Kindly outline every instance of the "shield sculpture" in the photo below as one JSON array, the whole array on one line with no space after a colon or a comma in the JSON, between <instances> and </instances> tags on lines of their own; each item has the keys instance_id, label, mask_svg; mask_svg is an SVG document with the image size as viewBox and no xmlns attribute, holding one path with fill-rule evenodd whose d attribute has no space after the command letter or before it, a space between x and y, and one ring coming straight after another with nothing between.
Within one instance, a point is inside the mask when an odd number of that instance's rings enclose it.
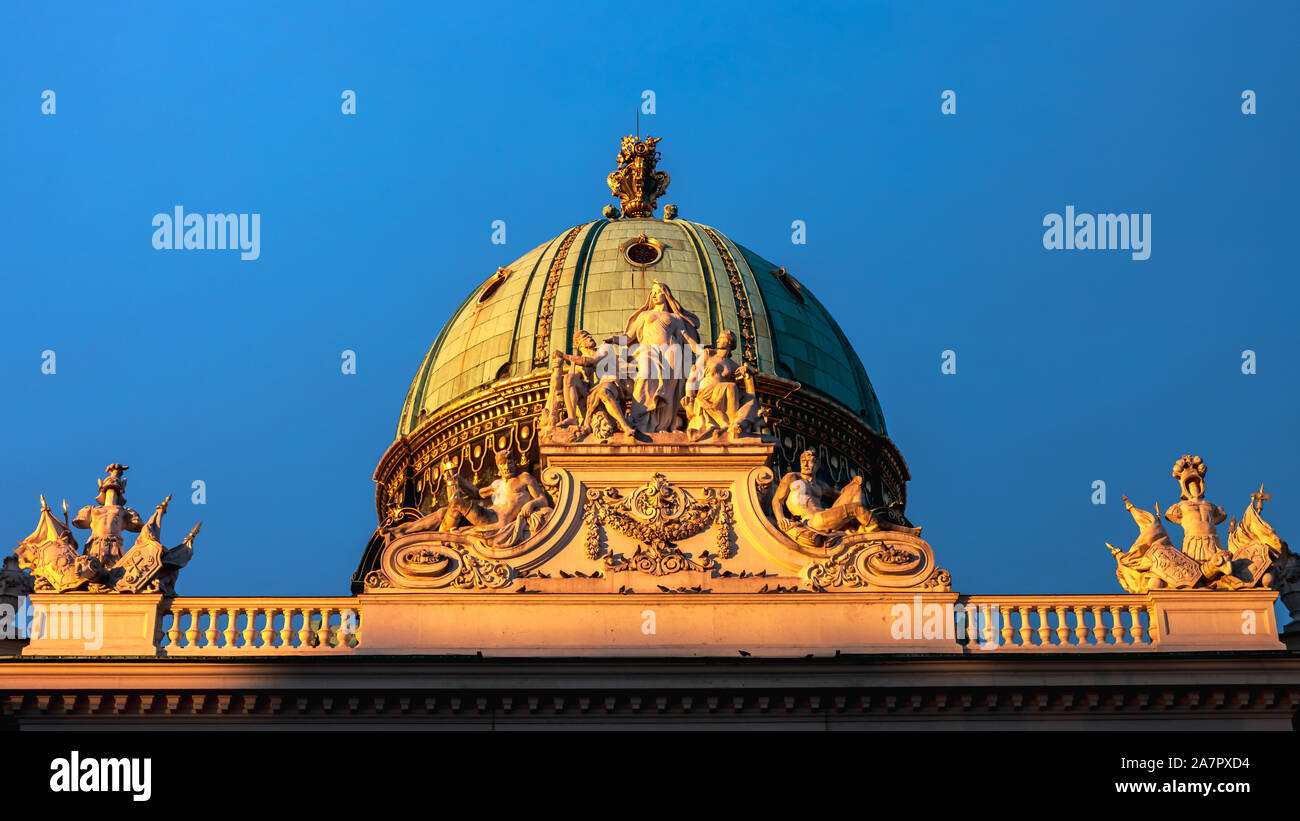
<instances>
[{"instance_id":1,"label":"shield sculpture","mask_svg":"<svg viewBox=\"0 0 1300 821\"><path fill-rule=\"evenodd\" d=\"M147 542L142 538L137 540L137 544L120 559L113 568L115 579L113 586L117 591L125 593L140 593L159 575L162 568L163 548L156 542Z\"/></svg>"},{"instance_id":2,"label":"shield sculpture","mask_svg":"<svg viewBox=\"0 0 1300 821\"><path fill-rule=\"evenodd\" d=\"M64 542L52 541L35 548L38 557L32 572L54 592L61 593L76 589L98 576L100 570L98 561L93 557L78 555L76 548Z\"/></svg>"},{"instance_id":3,"label":"shield sculpture","mask_svg":"<svg viewBox=\"0 0 1300 821\"><path fill-rule=\"evenodd\" d=\"M1157 544L1151 547L1147 555L1152 563L1151 572L1166 583L1171 588L1180 589L1193 588L1202 577L1199 563L1181 551L1169 544Z\"/></svg>"},{"instance_id":4,"label":"shield sculpture","mask_svg":"<svg viewBox=\"0 0 1300 821\"><path fill-rule=\"evenodd\" d=\"M1268 545L1258 542L1253 542L1238 548L1233 558L1231 574L1239 579L1248 586L1258 585L1272 564L1272 558Z\"/></svg>"}]
</instances>

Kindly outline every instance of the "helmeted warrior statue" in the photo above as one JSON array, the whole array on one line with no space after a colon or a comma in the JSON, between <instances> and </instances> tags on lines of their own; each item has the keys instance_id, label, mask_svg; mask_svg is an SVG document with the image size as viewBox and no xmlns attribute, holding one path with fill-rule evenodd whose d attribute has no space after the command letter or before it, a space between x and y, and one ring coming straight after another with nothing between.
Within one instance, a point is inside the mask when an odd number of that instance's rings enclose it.
<instances>
[{"instance_id":1,"label":"helmeted warrior statue","mask_svg":"<svg viewBox=\"0 0 1300 821\"><path fill-rule=\"evenodd\" d=\"M1183 490L1181 500L1166 511L1165 518L1184 527L1183 549L1174 547L1162 523L1158 504L1152 513L1135 507L1125 496L1124 504L1141 531L1129 550L1123 551L1106 543L1117 563L1117 580L1128 593L1141 594L1160 589L1203 589L1226 590L1272 588L1289 592L1287 578L1300 579L1300 569L1288 547L1259 515L1268 494L1255 493L1240 522L1231 522L1227 549L1222 548L1215 526L1228 518L1223 508L1204 500L1203 481L1207 469L1200 457L1184 456L1174 466L1173 473Z\"/></svg>"},{"instance_id":2,"label":"helmeted warrior statue","mask_svg":"<svg viewBox=\"0 0 1300 821\"><path fill-rule=\"evenodd\" d=\"M105 568L112 566L124 553L122 531L140 532L144 523L138 513L125 505L125 489L127 481L122 474L130 467L115 463L106 467L107 477L98 481L97 505L83 507L72 520L73 527L90 530L91 534L85 544L85 554L97 558Z\"/></svg>"},{"instance_id":3,"label":"helmeted warrior statue","mask_svg":"<svg viewBox=\"0 0 1300 821\"><path fill-rule=\"evenodd\" d=\"M67 520L68 508L64 502L64 522L56 519L42 495L38 528L16 548L19 567L31 571L35 592L66 592L83 589L93 592L148 593L155 592L172 597L178 572L193 557L193 542L201 524L197 524L179 546L167 548L161 544L161 521L171 498L164 499L147 522L143 522L135 511L125 507L124 491L126 482L122 475L128 466L115 463L105 468L108 476L98 482L98 504L81 508L71 525L92 531L83 554L78 555L78 545ZM123 550L122 530L141 533L130 550Z\"/></svg>"},{"instance_id":4,"label":"helmeted warrior statue","mask_svg":"<svg viewBox=\"0 0 1300 821\"><path fill-rule=\"evenodd\" d=\"M1212 559L1222 548L1215 526L1228 518L1223 508L1204 499L1204 479L1207 469L1200 457L1185 455L1173 467L1173 478L1178 479L1182 492L1180 501L1170 506L1165 514L1167 521L1182 525L1184 532L1182 551L1199 563Z\"/></svg>"}]
</instances>

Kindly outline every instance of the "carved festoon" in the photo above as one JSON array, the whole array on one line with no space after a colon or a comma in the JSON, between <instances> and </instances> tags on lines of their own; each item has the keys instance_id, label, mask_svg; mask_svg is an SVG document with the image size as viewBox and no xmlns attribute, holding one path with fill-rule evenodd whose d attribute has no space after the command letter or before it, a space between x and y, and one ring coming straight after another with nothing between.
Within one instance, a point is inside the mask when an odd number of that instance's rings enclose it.
<instances>
[{"instance_id":1,"label":"carved festoon","mask_svg":"<svg viewBox=\"0 0 1300 821\"><path fill-rule=\"evenodd\" d=\"M730 553L732 514L731 492L705 488L699 501L684 490L671 484L663 474L657 472L647 484L626 497L613 488L588 491L584 520L587 526L586 557L593 560L603 558L605 566L613 571L635 570L657 576L667 575L685 570L709 570L718 566L717 561ZM637 542L637 549L631 557L609 554L601 543L603 526L608 526ZM685 554L676 546L678 542L701 533L711 526L716 528L715 552L705 551L694 557Z\"/></svg>"}]
</instances>

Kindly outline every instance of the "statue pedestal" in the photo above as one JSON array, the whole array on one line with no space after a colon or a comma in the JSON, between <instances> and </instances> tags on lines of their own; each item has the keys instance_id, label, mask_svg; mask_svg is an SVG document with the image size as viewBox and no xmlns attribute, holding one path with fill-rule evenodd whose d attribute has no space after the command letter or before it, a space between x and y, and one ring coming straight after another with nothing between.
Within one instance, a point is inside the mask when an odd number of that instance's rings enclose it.
<instances>
[{"instance_id":1,"label":"statue pedestal","mask_svg":"<svg viewBox=\"0 0 1300 821\"><path fill-rule=\"evenodd\" d=\"M31 594L30 599L32 618L30 640L21 653L25 656L157 656L161 654L157 646L160 618L163 607L163 597L159 595L72 593L57 594Z\"/></svg>"},{"instance_id":2,"label":"statue pedestal","mask_svg":"<svg viewBox=\"0 0 1300 821\"><path fill-rule=\"evenodd\" d=\"M1153 605L1159 638L1158 649L1162 652L1231 650L1281 650L1286 648L1279 639L1273 606L1278 594L1270 589L1257 590L1215 591L1189 590L1152 590L1148 595Z\"/></svg>"},{"instance_id":3,"label":"statue pedestal","mask_svg":"<svg viewBox=\"0 0 1300 821\"><path fill-rule=\"evenodd\" d=\"M403 595L360 595L364 639L357 653L388 655L483 655L487 657L770 657L798 658L859 654L957 654L963 652L952 635L951 608L958 596L951 593L752 594L703 593L614 595L609 594L523 593L504 590L492 593L407 593Z\"/></svg>"}]
</instances>

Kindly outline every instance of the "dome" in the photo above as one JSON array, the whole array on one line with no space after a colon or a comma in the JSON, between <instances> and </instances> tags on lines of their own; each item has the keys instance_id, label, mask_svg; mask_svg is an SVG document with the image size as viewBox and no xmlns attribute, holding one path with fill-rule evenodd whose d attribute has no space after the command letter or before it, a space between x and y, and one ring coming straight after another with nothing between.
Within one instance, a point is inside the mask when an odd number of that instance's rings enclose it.
<instances>
[{"instance_id":1,"label":"dome","mask_svg":"<svg viewBox=\"0 0 1300 821\"><path fill-rule=\"evenodd\" d=\"M859 358L828 311L804 285L780 267L706 225L683 220L645 217L599 220L574 227L500 269L471 292L443 328L418 369L403 406L396 436L408 436L437 411L498 381L546 369L553 349L573 353L572 335L581 328L602 339L620 332L657 279L670 287L674 296L700 319L700 337L711 342L723 328L739 334L737 357L757 372L800 383L798 390L833 400L877 434L887 434L881 408Z\"/></svg>"},{"instance_id":2,"label":"dome","mask_svg":"<svg viewBox=\"0 0 1300 821\"><path fill-rule=\"evenodd\" d=\"M675 206L665 205L663 218L656 217L657 201L669 187L669 174L658 170L658 138L624 137L614 170L605 180L622 207L606 206L604 218L573 227L488 276L460 304L425 355L403 404L396 437L375 468L377 528L352 579L359 591L383 548L382 526L436 510L441 467L447 464L478 488L491 479L494 453L511 449L527 470L539 476L548 459L539 428L547 426L546 407L552 396L551 352L574 353L572 337L581 328L601 340L623 333L629 318L645 302L656 280L667 285L680 308L698 318L698 335L708 344L724 330L737 334L736 360L748 366L761 421L756 433L769 452L766 465L776 476L797 468L804 450L817 452L824 477L837 486L860 476L869 505L890 507L902 517L910 476L903 458L887 434L879 403L861 362L831 315L804 285L786 271L706 225L679 219Z\"/></svg>"}]
</instances>

